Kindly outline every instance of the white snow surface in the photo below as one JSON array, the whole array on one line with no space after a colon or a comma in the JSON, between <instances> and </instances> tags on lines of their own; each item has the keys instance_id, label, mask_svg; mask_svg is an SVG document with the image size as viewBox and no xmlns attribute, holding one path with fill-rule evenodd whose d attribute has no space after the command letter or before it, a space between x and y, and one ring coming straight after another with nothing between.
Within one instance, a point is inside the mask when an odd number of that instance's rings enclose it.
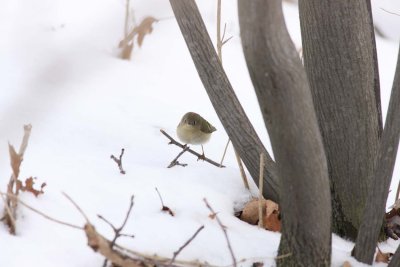
<instances>
[{"instance_id":1,"label":"white snow surface","mask_svg":"<svg viewBox=\"0 0 400 267\"><path fill-rule=\"evenodd\" d=\"M189 164L185 169L178 166L167 170L166 165L181 151L177 146L171 146L159 130L163 129L176 138L175 129L182 115L189 111L199 112L218 129L205 147L206 156L219 161L228 138L210 102L196 71L168 2L161 0L132 0L131 4L137 23L149 15L161 19L145 39L142 48L135 47L131 61L119 60L117 46L123 35L125 1L97 0L78 1L46 0L29 1L17 0L1 0L0 19L0 74L0 190L4 192L11 172L9 164L8 141L18 148L23 134L22 125L30 123L34 126L21 169L20 178L37 177L37 183L46 182L45 193L37 198L26 192L20 196L26 203L55 218L82 226L85 220L60 192L66 192L81 206L99 232L111 239L114 234L108 225L96 218L99 213L117 226L124 220L131 194L135 196L133 210L124 232L136 236L132 238L121 237L117 243L142 253L170 257L202 224L206 227L177 257L181 260L197 260L220 266L232 265L232 261L222 232L216 221L209 218L210 211L204 205L203 198L207 199L226 227L235 255L241 266L249 266L256 261L263 261L266 266L273 266L279 243L280 234L258 229L241 221L233 213L258 192L253 182L251 194L244 188L231 146L228 150L224 169L217 168L186 153L180 160ZM18 210L17 235L12 237L4 225L0 223L0 266L60 266L101 266L104 258L87 247L84 232L46 220L21 205ZM227 36L234 36L223 48L224 66L237 95L268 150L272 151L244 60L239 35L236 1L223 1L223 21L227 23ZM400 17L384 12L380 7L399 13L400 7L392 1L374 1L374 11L379 25L392 39L377 39L384 114L387 108L397 55L397 43L394 29L400 27ZM354 266L365 266L349 256L354 244L334 235L332 246L332 266L341 266L346 259ZM212 40L216 35L216 1L197 1ZM284 9L288 27L296 46L301 46L297 6L285 4ZM126 150L122 161L127 174L121 176L116 165L110 158L111 153L118 156L122 147ZM397 163L388 204L392 204L400 174ZM165 204L175 212L174 217L160 211L161 205L155 187L160 191ZM381 250L394 252L399 243L392 240L380 244ZM375 262L374 266L386 266Z\"/></svg>"}]
</instances>

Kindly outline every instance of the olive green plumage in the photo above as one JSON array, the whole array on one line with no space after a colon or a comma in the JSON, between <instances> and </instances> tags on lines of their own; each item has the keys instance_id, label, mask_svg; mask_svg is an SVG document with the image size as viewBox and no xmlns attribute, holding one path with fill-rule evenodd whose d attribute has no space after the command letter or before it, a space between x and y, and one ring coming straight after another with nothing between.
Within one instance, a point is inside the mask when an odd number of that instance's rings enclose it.
<instances>
[{"instance_id":1,"label":"olive green plumage","mask_svg":"<svg viewBox=\"0 0 400 267\"><path fill-rule=\"evenodd\" d=\"M212 131L213 133L217 129L213 126L206 120L198 114L193 112L187 112L182 118L177 128L177 134L179 139L186 144L192 144L197 145L206 143L210 139Z\"/></svg>"}]
</instances>

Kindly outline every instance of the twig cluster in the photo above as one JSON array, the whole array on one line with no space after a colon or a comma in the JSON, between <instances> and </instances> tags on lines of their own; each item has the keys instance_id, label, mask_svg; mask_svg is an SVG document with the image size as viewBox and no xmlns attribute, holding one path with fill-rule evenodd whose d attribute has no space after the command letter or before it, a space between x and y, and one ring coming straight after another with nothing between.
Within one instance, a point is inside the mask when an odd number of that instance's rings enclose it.
<instances>
[{"instance_id":1,"label":"twig cluster","mask_svg":"<svg viewBox=\"0 0 400 267\"><path fill-rule=\"evenodd\" d=\"M121 233L127 222L133 207L134 203L134 195L132 195L130 200L130 204L124 220L120 227L116 227L110 222L102 216L101 215L97 215L99 219L103 220L106 223L113 229L114 233L114 237L110 243L110 248L113 249L117 239L122 236L131 237L133 238L134 236ZM103 264L103 267L106 267L107 265L108 259L106 258Z\"/></svg>"},{"instance_id":2,"label":"twig cluster","mask_svg":"<svg viewBox=\"0 0 400 267\"><path fill-rule=\"evenodd\" d=\"M177 165L181 166L185 165L186 167L186 164L180 164L182 163L176 164L172 163L177 160L183 153L187 151L188 152L198 157L203 159L203 155L196 152L191 149L186 145L184 145L178 142L164 131L165 130L160 129L160 132L170 140L171 141L167 144L173 144L185 150L180 153L179 153L177 157L170 163L168 167L171 166L172 167ZM225 166L218 163L206 157L204 157L204 161L205 161L217 167L223 168Z\"/></svg>"},{"instance_id":3,"label":"twig cluster","mask_svg":"<svg viewBox=\"0 0 400 267\"><path fill-rule=\"evenodd\" d=\"M122 162L122 158L124 154L124 148L122 148L121 151L119 158L117 158L113 155L110 156L110 158L114 160L117 164L121 174L126 174L125 170L123 169Z\"/></svg>"},{"instance_id":4,"label":"twig cluster","mask_svg":"<svg viewBox=\"0 0 400 267\"><path fill-rule=\"evenodd\" d=\"M103 256L115 266L126 267L145 267L143 266L180 267L184 266L189 267L205 266L210 267L221 267L205 262L201 262L197 260L193 261L177 260L177 256L193 241L204 228L204 226L200 226L190 238L177 250L173 254L173 258L164 257L156 255L147 255L124 247L116 243L116 237L125 236L129 235L120 234L129 217L134 204L132 195L130 204L123 223L118 229L107 220L101 217L101 219L111 226L114 231L115 235L111 241L96 231L94 226L80 207L70 196L63 192L63 194L73 205L83 217L85 221L84 227L56 219L30 206L14 195L10 195L1 191L0 196L9 196L15 201L48 220L74 229L83 230L87 236L88 244L95 252L99 253ZM244 259L236 261L226 230L226 226L224 226L213 209L205 198L204 201L207 207L212 212L213 218L215 218L224 233L231 256L234 264L228 266L237 266L237 264L250 261L253 259ZM289 254L272 258L277 259L290 256ZM269 256L264 259L271 259Z\"/></svg>"}]
</instances>

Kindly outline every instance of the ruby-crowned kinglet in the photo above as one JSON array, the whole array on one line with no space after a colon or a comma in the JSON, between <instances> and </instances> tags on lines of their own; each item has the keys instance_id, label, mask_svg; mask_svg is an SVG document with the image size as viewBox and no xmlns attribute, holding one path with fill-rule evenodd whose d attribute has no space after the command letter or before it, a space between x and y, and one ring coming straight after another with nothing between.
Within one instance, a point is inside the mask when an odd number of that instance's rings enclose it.
<instances>
[{"instance_id":1,"label":"ruby-crowned kinglet","mask_svg":"<svg viewBox=\"0 0 400 267\"><path fill-rule=\"evenodd\" d=\"M207 142L210 138L212 132L216 131L216 128L213 126L206 120L198 114L193 112L187 112L182 118L177 128L177 135L180 140L186 144L201 145ZM202 146L203 153L202 157L204 157L204 150Z\"/></svg>"}]
</instances>

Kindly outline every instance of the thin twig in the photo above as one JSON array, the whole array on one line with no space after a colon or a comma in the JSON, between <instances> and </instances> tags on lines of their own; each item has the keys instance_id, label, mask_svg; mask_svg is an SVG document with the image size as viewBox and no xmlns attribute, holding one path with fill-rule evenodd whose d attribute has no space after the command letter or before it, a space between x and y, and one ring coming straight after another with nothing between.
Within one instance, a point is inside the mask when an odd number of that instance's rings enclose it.
<instances>
[{"instance_id":1,"label":"thin twig","mask_svg":"<svg viewBox=\"0 0 400 267\"><path fill-rule=\"evenodd\" d=\"M211 211L214 216L215 214L215 218L217 221L224 234L227 244L229 250L232 258L233 264L234 267L238 266L237 265L237 262L231 246L231 244L227 233L226 228L222 223L219 218L217 214L210 205L207 200L207 199L204 198L203 200L205 203L207 208Z\"/></svg>"},{"instance_id":2,"label":"thin twig","mask_svg":"<svg viewBox=\"0 0 400 267\"><path fill-rule=\"evenodd\" d=\"M188 152L189 146L186 146L176 157L176 158L171 161L171 162L167 167L167 168L171 168L178 165L179 166L186 167L187 165L188 164L182 163L181 164L178 160L179 157L183 155L187 150Z\"/></svg>"},{"instance_id":3,"label":"thin twig","mask_svg":"<svg viewBox=\"0 0 400 267\"><path fill-rule=\"evenodd\" d=\"M380 9L388 13L393 15L400 16L400 14L393 12L387 10L381 7L380 8Z\"/></svg>"},{"instance_id":4,"label":"thin twig","mask_svg":"<svg viewBox=\"0 0 400 267\"><path fill-rule=\"evenodd\" d=\"M278 260L282 259L292 256L292 253L288 252L290 253L288 253L274 257L276 258L273 259Z\"/></svg>"},{"instance_id":5,"label":"thin twig","mask_svg":"<svg viewBox=\"0 0 400 267\"><path fill-rule=\"evenodd\" d=\"M264 228L263 213L263 193L262 195L263 190L263 186L264 170L265 161L264 160L264 155L262 152L260 155L260 164L259 183L259 201L258 210L259 220L258 225L260 228Z\"/></svg>"},{"instance_id":6,"label":"thin twig","mask_svg":"<svg viewBox=\"0 0 400 267\"><path fill-rule=\"evenodd\" d=\"M226 44L228 42L234 37L232 36L231 35L228 39L224 40L223 39L222 46Z\"/></svg>"},{"instance_id":7,"label":"thin twig","mask_svg":"<svg viewBox=\"0 0 400 267\"><path fill-rule=\"evenodd\" d=\"M86 215L80 207L69 195L64 192L61 193L75 206L75 207L78 211L83 217L86 221L86 223L90 223L90 222L87 215Z\"/></svg>"},{"instance_id":8,"label":"thin twig","mask_svg":"<svg viewBox=\"0 0 400 267\"><path fill-rule=\"evenodd\" d=\"M191 243L200 232L200 231L204 229L204 225L202 225L202 226L198 228L196 232L191 236L191 238L186 241L178 250L173 253L173 257L169 263L168 266L172 266L176 258L183 249Z\"/></svg>"},{"instance_id":9,"label":"thin twig","mask_svg":"<svg viewBox=\"0 0 400 267\"><path fill-rule=\"evenodd\" d=\"M240 173L245 187L248 191L250 189L249 186L248 180L245 172L244 167L241 160L240 156L236 149L234 147L235 156L239 167Z\"/></svg>"},{"instance_id":10,"label":"thin twig","mask_svg":"<svg viewBox=\"0 0 400 267\"><path fill-rule=\"evenodd\" d=\"M220 39L222 43L225 37L226 32L226 28L227 24L225 22L224 24L224 28L222 38ZM220 21L219 22L220 24Z\"/></svg>"},{"instance_id":11,"label":"thin twig","mask_svg":"<svg viewBox=\"0 0 400 267\"><path fill-rule=\"evenodd\" d=\"M110 158L114 160L117 164L119 168L121 174L126 174L125 170L123 169L122 162L122 158L124 154L124 148L121 149L121 153L119 157L120 158L117 158L113 155L110 156Z\"/></svg>"},{"instance_id":12,"label":"thin twig","mask_svg":"<svg viewBox=\"0 0 400 267\"><path fill-rule=\"evenodd\" d=\"M225 147L222 157L220 163L220 165L222 165L226 155L227 149L231 140L230 141L229 137Z\"/></svg>"},{"instance_id":13,"label":"thin twig","mask_svg":"<svg viewBox=\"0 0 400 267\"><path fill-rule=\"evenodd\" d=\"M395 202L399 199L400 191L400 180L397 188L396 197L394 202Z\"/></svg>"},{"instance_id":14,"label":"thin twig","mask_svg":"<svg viewBox=\"0 0 400 267\"><path fill-rule=\"evenodd\" d=\"M163 200L159 191L157 187L155 187L155 189L159 197L161 203L163 207L165 206Z\"/></svg>"},{"instance_id":15,"label":"thin twig","mask_svg":"<svg viewBox=\"0 0 400 267\"><path fill-rule=\"evenodd\" d=\"M49 220L55 222L59 224L65 225L72 228L83 230L83 227L82 227L69 223L56 219L34 208L24 202L16 196L15 195L1 192L0 191L0 195L9 197L18 202L22 205L36 213Z\"/></svg>"},{"instance_id":16,"label":"thin twig","mask_svg":"<svg viewBox=\"0 0 400 267\"><path fill-rule=\"evenodd\" d=\"M3 194L1 194L1 197L4 203L6 214L8 214L8 220L9 219L12 226L12 229L16 229L16 222L13 215L12 216L12 212L10 208L7 204L6 199L5 199ZM7 218L6 216L3 216L2 220Z\"/></svg>"},{"instance_id":17,"label":"thin twig","mask_svg":"<svg viewBox=\"0 0 400 267\"><path fill-rule=\"evenodd\" d=\"M117 240L117 239L122 236L129 236L127 235L121 234L121 232L125 226L127 222L133 207L134 203L134 195L132 195L130 199L130 204L124 220L121 226L117 228L110 222L102 216L101 215L97 215L98 217L99 218L105 222L113 229L114 233L114 237L112 241L111 241L109 245L112 250ZM108 262L108 261L107 257L104 261L103 266L104 267L106 267Z\"/></svg>"},{"instance_id":18,"label":"thin twig","mask_svg":"<svg viewBox=\"0 0 400 267\"><path fill-rule=\"evenodd\" d=\"M222 47L221 30L221 0L218 0L217 3L217 50L218 56L220 60L222 66Z\"/></svg>"},{"instance_id":19,"label":"thin twig","mask_svg":"<svg viewBox=\"0 0 400 267\"><path fill-rule=\"evenodd\" d=\"M170 140L169 144L173 144L184 149L186 146L178 142L164 131L165 130L160 129L160 132L164 135ZM205 161L213 165L221 168L225 167L224 165L220 165L220 164L206 157L204 157L204 161ZM202 155L196 152L189 148L187 151L194 155L198 157L202 157Z\"/></svg>"}]
</instances>

